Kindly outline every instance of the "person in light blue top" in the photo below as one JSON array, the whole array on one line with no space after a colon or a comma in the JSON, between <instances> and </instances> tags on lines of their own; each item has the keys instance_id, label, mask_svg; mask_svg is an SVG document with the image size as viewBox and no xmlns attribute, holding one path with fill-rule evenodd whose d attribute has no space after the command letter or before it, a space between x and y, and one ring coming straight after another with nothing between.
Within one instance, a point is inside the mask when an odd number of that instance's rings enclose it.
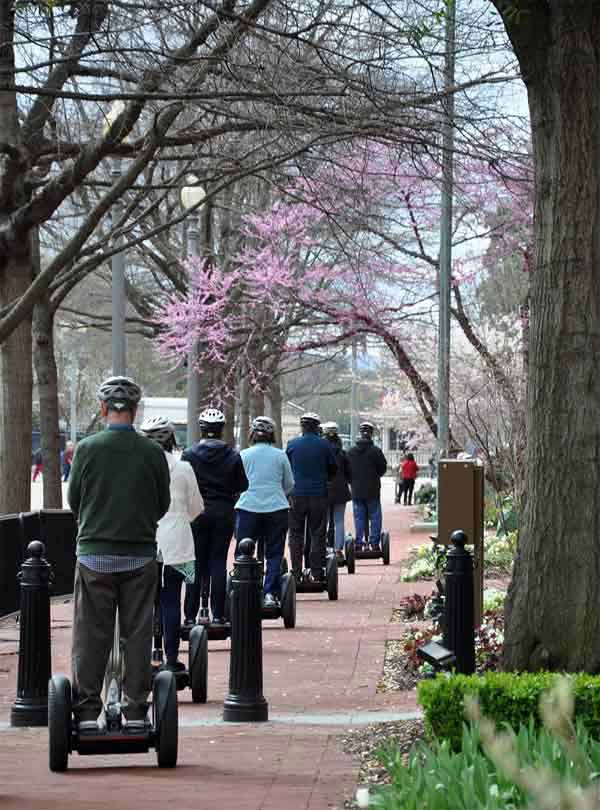
<instances>
[{"instance_id":1,"label":"person in light blue top","mask_svg":"<svg viewBox=\"0 0 600 810\"><path fill-rule=\"evenodd\" d=\"M275 607L280 599L281 578L281 565L288 526L288 514L289 506L287 495L294 488L294 479L289 461L284 451L273 446L275 441L275 426L273 420L262 415L253 420L250 432L251 447L241 452L241 456L249 486L241 495L236 504L236 543L245 538L263 542L266 562L266 572L264 584L264 607Z\"/></svg>"}]
</instances>

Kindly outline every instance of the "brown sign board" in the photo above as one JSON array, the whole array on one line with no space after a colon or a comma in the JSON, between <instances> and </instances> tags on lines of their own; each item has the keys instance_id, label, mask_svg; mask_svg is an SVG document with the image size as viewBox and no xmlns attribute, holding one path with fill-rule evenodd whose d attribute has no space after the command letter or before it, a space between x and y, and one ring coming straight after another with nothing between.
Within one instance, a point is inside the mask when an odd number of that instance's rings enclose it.
<instances>
[{"instance_id":1,"label":"brown sign board","mask_svg":"<svg viewBox=\"0 0 600 810\"><path fill-rule=\"evenodd\" d=\"M481 623L483 604L483 579L484 491L484 468L473 461L465 460L451 460L441 459L438 465L438 542L449 545L452 532L459 529L465 532L468 538L468 542L474 546L474 573L475 619L476 627Z\"/></svg>"}]
</instances>

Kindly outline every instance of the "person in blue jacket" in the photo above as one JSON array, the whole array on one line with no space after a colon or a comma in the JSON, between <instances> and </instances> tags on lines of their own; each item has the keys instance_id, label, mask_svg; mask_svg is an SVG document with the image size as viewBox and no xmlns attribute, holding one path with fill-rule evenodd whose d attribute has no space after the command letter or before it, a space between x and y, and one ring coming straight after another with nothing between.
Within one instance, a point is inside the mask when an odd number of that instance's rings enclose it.
<instances>
[{"instance_id":1,"label":"person in blue jacket","mask_svg":"<svg viewBox=\"0 0 600 810\"><path fill-rule=\"evenodd\" d=\"M302 566L304 547L305 525L307 522L310 539L310 578L314 581L321 581L325 578L326 538L328 511L328 481L334 478L337 471L337 462L330 443L319 436L320 418L316 413L304 413L300 419L302 435L291 440L287 445L286 452L290 462L295 482L290 499L289 528L289 543L293 575L299 580L302 574Z\"/></svg>"},{"instance_id":2,"label":"person in blue jacket","mask_svg":"<svg viewBox=\"0 0 600 810\"><path fill-rule=\"evenodd\" d=\"M269 417L259 416L253 420L250 431L250 441L252 446L242 451L241 455L249 487L236 502L236 543L245 538L263 541L266 564L266 570L263 593L264 607L277 607L281 593L281 566L288 527L289 504L287 497L295 484L289 460L284 452L275 446L275 423Z\"/></svg>"},{"instance_id":3,"label":"person in blue jacket","mask_svg":"<svg viewBox=\"0 0 600 810\"><path fill-rule=\"evenodd\" d=\"M224 414L218 409L208 408L199 415L200 441L183 452L181 460L189 462L193 469L206 510L192 522L196 559L196 574L194 584L187 584L184 608L186 625L194 625L200 605L202 578L210 576L212 623L217 624L224 623L225 613L227 555L234 530L235 511L234 506L240 493L247 489L248 484L240 454L228 446L221 438L225 422Z\"/></svg>"}]
</instances>

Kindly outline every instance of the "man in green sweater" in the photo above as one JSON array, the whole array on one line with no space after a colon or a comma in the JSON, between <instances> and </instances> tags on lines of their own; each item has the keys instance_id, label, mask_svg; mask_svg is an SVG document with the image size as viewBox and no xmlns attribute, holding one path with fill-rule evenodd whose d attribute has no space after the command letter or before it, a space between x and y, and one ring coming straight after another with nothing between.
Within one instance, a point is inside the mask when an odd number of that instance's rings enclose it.
<instances>
[{"instance_id":1,"label":"man in green sweater","mask_svg":"<svg viewBox=\"0 0 600 810\"><path fill-rule=\"evenodd\" d=\"M143 729L146 722L150 681L153 606L157 582L156 549L157 522L168 511L170 500L170 475L164 452L156 443L135 431L133 423L142 392L134 381L125 377L112 377L101 384L98 392L102 416L107 426L105 430L79 442L72 464L68 494L69 504L78 521L77 561L75 577L72 658L74 701L73 708L81 731L95 731L102 706L100 695L105 671L113 640L115 611L118 606L121 637L124 641L125 672L123 710L126 727L133 731Z\"/></svg>"}]
</instances>

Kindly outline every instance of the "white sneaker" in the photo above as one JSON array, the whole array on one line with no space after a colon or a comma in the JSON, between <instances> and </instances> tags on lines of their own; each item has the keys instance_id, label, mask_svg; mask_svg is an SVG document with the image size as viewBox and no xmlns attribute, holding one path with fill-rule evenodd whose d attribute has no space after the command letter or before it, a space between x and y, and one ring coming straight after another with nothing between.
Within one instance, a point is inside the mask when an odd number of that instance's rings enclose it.
<instances>
[{"instance_id":1,"label":"white sneaker","mask_svg":"<svg viewBox=\"0 0 600 810\"><path fill-rule=\"evenodd\" d=\"M97 720L87 720L85 721L80 721L78 724L78 729L80 733L95 733L99 732L99 725Z\"/></svg>"},{"instance_id":2,"label":"white sneaker","mask_svg":"<svg viewBox=\"0 0 600 810\"><path fill-rule=\"evenodd\" d=\"M263 604L265 608L273 608L277 607L278 603L276 599L272 593L265 594Z\"/></svg>"}]
</instances>

